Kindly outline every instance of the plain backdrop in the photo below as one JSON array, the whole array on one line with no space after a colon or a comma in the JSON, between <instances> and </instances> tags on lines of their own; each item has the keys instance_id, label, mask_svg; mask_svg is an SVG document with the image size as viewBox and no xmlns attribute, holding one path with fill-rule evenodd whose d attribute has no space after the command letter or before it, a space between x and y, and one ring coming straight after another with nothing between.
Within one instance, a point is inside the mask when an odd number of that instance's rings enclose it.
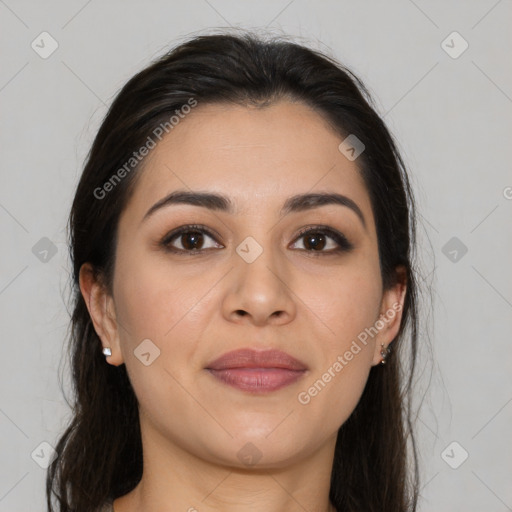
<instances>
[{"instance_id":1,"label":"plain backdrop","mask_svg":"<svg viewBox=\"0 0 512 512\"><path fill-rule=\"evenodd\" d=\"M512 509L512 452L511 435L512 403L512 307L511 252L512 174L510 170L512 125L512 75L510 63L512 6L510 0L452 1L401 0L382 2L280 0L251 2L228 0L155 1L88 0L50 1L0 0L0 39L2 47L0 74L1 144L0 228L3 242L0 257L0 304L2 347L0 362L0 512L44 511L44 462L69 419L69 412L58 382L68 324L69 263L66 242L66 222L75 187L87 152L100 123L117 91L134 73L186 37L224 27L251 28L282 33L332 55L360 76L373 94L378 109L396 138L410 173L420 212L418 264L422 267L422 281L432 288L432 305L425 305L417 402L424 402L417 419L421 467L421 512L500 512ZM432 348L433 364L428 364L428 342Z\"/></svg>"}]
</instances>

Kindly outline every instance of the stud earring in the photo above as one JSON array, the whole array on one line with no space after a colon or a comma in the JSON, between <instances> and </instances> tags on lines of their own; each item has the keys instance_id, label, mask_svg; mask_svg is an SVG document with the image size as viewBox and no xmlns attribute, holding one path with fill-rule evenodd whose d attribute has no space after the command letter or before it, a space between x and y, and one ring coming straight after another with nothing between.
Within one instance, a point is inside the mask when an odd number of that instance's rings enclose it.
<instances>
[{"instance_id":1,"label":"stud earring","mask_svg":"<svg viewBox=\"0 0 512 512\"><path fill-rule=\"evenodd\" d=\"M103 348L103 354L107 357L112 355L112 353L111 348L107 347Z\"/></svg>"},{"instance_id":2,"label":"stud earring","mask_svg":"<svg viewBox=\"0 0 512 512\"><path fill-rule=\"evenodd\" d=\"M384 365L386 364L386 359L389 354L390 350L390 348L388 347L384 348L384 344L383 343L381 344L382 350L381 348L380 354L382 357L381 364Z\"/></svg>"}]
</instances>

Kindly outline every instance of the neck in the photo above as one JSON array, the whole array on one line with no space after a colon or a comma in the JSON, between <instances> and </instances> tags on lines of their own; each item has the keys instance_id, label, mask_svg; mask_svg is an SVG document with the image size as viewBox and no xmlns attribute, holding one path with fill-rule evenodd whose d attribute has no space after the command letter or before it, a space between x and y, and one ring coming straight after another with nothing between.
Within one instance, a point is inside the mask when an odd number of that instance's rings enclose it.
<instances>
[{"instance_id":1,"label":"neck","mask_svg":"<svg viewBox=\"0 0 512 512\"><path fill-rule=\"evenodd\" d=\"M141 510L156 510L198 512L262 512L303 512L307 510L326 512L337 512L329 500L330 479L336 437L330 438L310 454L285 465L274 463L272 467L264 466L241 468L236 465L217 464L205 458L200 458L161 437L154 431L143 430L144 463L142 479L132 491L114 502L114 512L133 512ZM169 503L174 507L169 509Z\"/></svg>"}]
</instances>

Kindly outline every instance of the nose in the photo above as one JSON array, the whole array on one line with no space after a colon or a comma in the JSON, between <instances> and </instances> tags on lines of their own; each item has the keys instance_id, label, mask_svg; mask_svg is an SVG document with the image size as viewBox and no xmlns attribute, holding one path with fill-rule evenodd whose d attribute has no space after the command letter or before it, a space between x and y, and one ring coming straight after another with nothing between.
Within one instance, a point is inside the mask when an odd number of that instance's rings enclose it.
<instances>
[{"instance_id":1,"label":"nose","mask_svg":"<svg viewBox=\"0 0 512 512\"><path fill-rule=\"evenodd\" d=\"M223 301L223 314L226 319L231 322L252 324L256 326L279 325L288 323L294 319L297 312L296 297L293 292L293 278L290 270L286 268L285 262L281 260L266 247L258 258L250 263L246 261L236 253L233 256L235 268L228 275L229 279Z\"/></svg>"}]
</instances>

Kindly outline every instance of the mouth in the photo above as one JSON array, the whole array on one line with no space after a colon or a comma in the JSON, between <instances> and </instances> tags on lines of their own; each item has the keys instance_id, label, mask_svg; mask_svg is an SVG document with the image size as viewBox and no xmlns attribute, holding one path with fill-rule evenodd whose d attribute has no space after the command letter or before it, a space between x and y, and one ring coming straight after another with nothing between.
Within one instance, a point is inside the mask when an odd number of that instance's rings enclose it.
<instances>
[{"instance_id":1,"label":"mouth","mask_svg":"<svg viewBox=\"0 0 512 512\"><path fill-rule=\"evenodd\" d=\"M258 351L250 349L242 349L227 353L207 365L205 369L220 382L244 391L255 393L264 393L278 390L292 384L305 375L308 370L307 366L300 361L286 353L278 350L272 350Z\"/></svg>"}]
</instances>

